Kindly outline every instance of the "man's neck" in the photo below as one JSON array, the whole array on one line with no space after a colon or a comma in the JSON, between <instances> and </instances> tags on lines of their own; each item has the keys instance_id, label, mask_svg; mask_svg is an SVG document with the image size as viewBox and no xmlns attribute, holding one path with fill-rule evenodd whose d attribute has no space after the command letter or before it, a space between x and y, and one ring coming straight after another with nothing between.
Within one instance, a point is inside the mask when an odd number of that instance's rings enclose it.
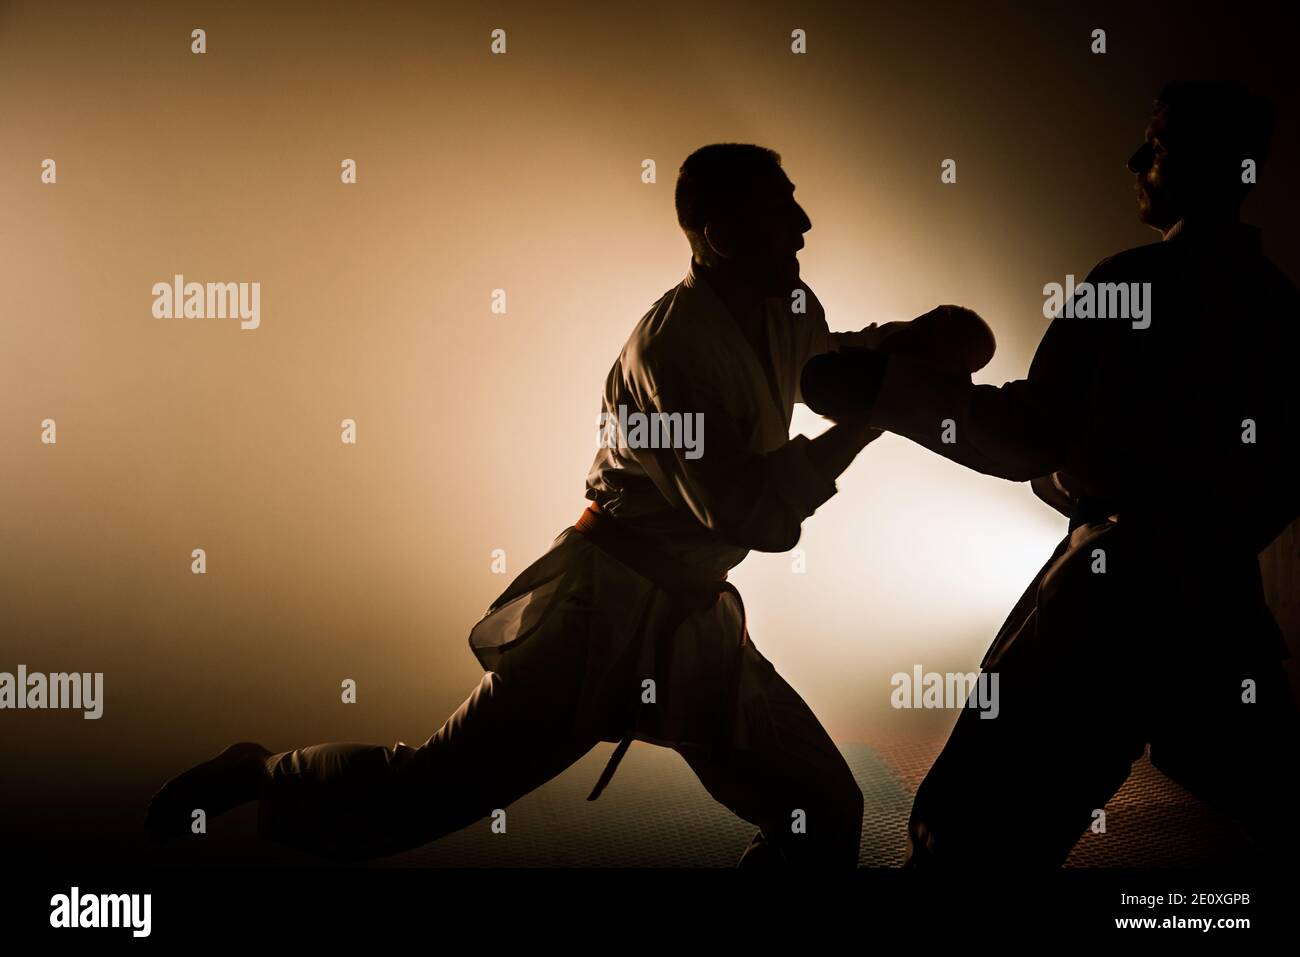
<instances>
[{"instance_id":1,"label":"man's neck","mask_svg":"<svg viewBox=\"0 0 1300 957\"><path fill-rule=\"evenodd\" d=\"M763 314L764 298L758 290L724 266L708 266L695 259L694 268L705 280L727 307L741 329L748 336L754 332Z\"/></svg>"},{"instance_id":2,"label":"man's neck","mask_svg":"<svg viewBox=\"0 0 1300 957\"><path fill-rule=\"evenodd\" d=\"M1220 235L1235 231L1240 225L1238 210L1217 210L1191 211L1167 229L1162 231L1162 238L1167 240L1190 231L1198 236L1211 235Z\"/></svg>"}]
</instances>

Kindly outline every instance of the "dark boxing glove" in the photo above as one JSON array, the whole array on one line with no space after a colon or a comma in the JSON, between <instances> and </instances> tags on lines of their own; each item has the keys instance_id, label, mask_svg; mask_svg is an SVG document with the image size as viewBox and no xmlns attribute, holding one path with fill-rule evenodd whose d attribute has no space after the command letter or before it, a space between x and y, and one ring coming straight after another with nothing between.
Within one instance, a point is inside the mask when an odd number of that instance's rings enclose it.
<instances>
[{"instance_id":1,"label":"dark boxing glove","mask_svg":"<svg viewBox=\"0 0 1300 957\"><path fill-rule=\"evenodd\" d=\"M852 347L815 356L806 363L801 374L801 392L804 403L817 414L835 419L870 409L880 389L887 360L885 353L875 349Z\"/></svg>"},{"instance_id":2,"label":"dark boxing glove","mask_svg":"<svg viewBox=\"0 0 1300 957\"><path fill-rule=\"evenodd\" d=\"M996 344L992 331L975 312L961 307L944 305L924 314L881 340L875 348L852 347L813 357L804 367L801 377L801 392L805 403L818 414L835 419L869 410L879 392L889 354L914 356L944 373L967 376L987 365L994 353Z\"/></svg>"},{"instance_id":3,"label":"dark boxing glove","mask_svg":"<svg viewBox=\"0 0 1300 957\"><path fill-rule=\"evenodd\" d=\"M971 374L985 367L995 354L996 342L991 329L976 312L959 306L943 305L915 319L884 340L879 347L883 352L917 357L938 368L956 373Z\"/></svg>"}]
</instances>

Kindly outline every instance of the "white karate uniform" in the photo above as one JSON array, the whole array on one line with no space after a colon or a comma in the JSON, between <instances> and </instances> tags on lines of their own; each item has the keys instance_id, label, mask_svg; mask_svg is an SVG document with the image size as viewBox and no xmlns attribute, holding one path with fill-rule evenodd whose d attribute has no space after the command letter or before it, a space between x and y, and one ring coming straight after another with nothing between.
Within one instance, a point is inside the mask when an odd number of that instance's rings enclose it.
<instances>
[{"instance_id":1,"label":"white karate uniform","mask_svg":"<svg viewBox=\"0 0 1300 957\"><path fill-rule=\"evenodd\" d=\"M688 564L723 570L737 566L750 548L784 552L796 543L802 521L836 492L834 481L819 474L808 460L806 436L789 437L790 425L803 365L812 356L846 344L874 344L873 326L861 333L829 334L822 305L803 283L805 313L793 313L791 295L765 299L766 337L779 396L774 395L764 370L726 306L693 264L684 281L663 296L637 326L607 378L603 402L606 415L617 415L620 405L647 412L703 414L703 455L692 460L681 450L600 448L588 478L588 495L616 518L653 537L662 548Z\"/></svg>"},{"instance_id":2,"label":"white karate uniform","mask_svg":"<svg viewBox=\"0 0 1300 957\"><path fill-rule=\"evenodd\" d=\"M348 860L416 846L470 823L547 781L601 740L638 739L677 748L716 799L759 827L754 858L783 856L788 862L857 864L863 797L843 757L805 703L747 639L739 594L728 585L713 599L687 611L673 592L571 527L498 598L470 635L470 646L487 671L478 689L420 749L328 744L274 756L268 763L276 786L261 815L264 835ZM806 312L793 313L791 295L765 300L765 320L776 391L729 310L693 264L685 279L662 297L637 325L606 380L604 412L703 414L702 455L680 448L601 447L587 479L587 494L616 525L682 566L719 575L739 563L751 548L778 551L794 547L801 523L837 489L809 460L806 436L788 437L801 370L809 357L844 344L875 344L891 327L870 327L856 334L830 334L821 304L805 285Z\"/></svg>"}]
</instances>

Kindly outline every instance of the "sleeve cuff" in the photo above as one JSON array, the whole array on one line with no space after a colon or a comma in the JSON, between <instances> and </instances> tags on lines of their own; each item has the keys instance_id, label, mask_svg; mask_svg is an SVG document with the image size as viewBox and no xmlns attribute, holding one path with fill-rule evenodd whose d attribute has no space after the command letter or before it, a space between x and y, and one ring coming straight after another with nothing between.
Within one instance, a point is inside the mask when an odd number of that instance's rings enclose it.
<instances>
[{"instance_id":1,"label":"sleeve cuff","mask_svg":"<svg viewBox=\"0 0 1300 957\"><path fill-rule=\"evenodd\" d=\"M830 346L832 350L847 348L866 348L877 349L888 338L911 323L907 321L893 321L883 324L871 324L856 332L830 332Z\"/></svg>"},{"instance_id":2,"label":"sleeve cuff","mask_svg":"<svg viewBox=\"0 0 1300 957\"><path fill-rule=\"evenodd\" d=\"M809 516L837 492L837 487L834 481L825 477L814 465L808 454L809 439L801 434L795 436L782 447L769 454L772 480L780 495L797 509L801 518Z\"/></svg>"}]
</instances>

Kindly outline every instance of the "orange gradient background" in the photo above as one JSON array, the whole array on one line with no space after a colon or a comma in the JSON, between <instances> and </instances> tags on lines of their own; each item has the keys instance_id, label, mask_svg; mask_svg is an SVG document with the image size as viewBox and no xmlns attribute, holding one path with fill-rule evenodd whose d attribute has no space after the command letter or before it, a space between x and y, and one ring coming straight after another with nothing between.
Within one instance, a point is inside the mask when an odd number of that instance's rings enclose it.
<instances>
[{"instance_id":1,"label":"orange gradient background","mask_svg":"<svg viewBox=\"0 0 1300 957\"><path fill-rule=\"evenodd\" d=\"M0 3L0 670L105 672L105 716L96 723L62 712L0 712L0 762L16 780L10 803L64 787L86 799L115 774L134 792L237 739L281 749L327 740L422 742L461 701L481 674L465 639L486 606L580 512L604 377L636 320L685 274L690 252L672 211L675 171L688 152L710 141L757 142L777 150L812 220L802 267L836 331L916 315L943 301L975 307L995 327L1000 351L978 380L997 383L1023 375L1044 327L1042 286L1157 236L1138 224L1127 157L1141 139L1151 100L1166 79L1230 75L1273 97L1281 111L1275 149L1244 215L1264 228L1265 247L1293 280L1300 272L1294 115L1288 99L1294 15L1264 9L1248 22L1165 25L1160 7L1039 10L1022 6L784 4L569 6L175 3ZM842 741L947 728L954 714L892 710L889 677L900 670L973 670L1011 605L1064 531L1065 521L1022 487L973 474L889 435L865 450L804 530L807 573L792 573L792 555L753 555L732 574L747 602L754 641ZM261 328L245 332L234 321L154 319L151 286L178 273L193 281L261 282ZM1266 559L1271 595L1294 641L1295 532ZM815 434L824 423L799 407L793 430ZM494 27L508 30L508 54L488 53ZM1108 30L1108 53L1089 53L1092 28ZM791 29L807 30L808 55L789 52ZM207 550L208 574L190 574L191 549ZM358 681L358 704L339 703L342 679ZM40 422L57 420L58 445L41 445ZM492 289L507 290L508 315L490 313ZM39 182L44 158L58 161L58 185ZM190 53L192 28L207 30L208 53ZM340 443L342 419L358 422L358 444ZM344 158L357 160L357 185L339 183ZM943 159L957 160L957 184L940 184ZM645 158L656 160L658 183L640 182ZM508 575L491 573L496 548L506 552Z\"/></svg>"}]
</instances>

